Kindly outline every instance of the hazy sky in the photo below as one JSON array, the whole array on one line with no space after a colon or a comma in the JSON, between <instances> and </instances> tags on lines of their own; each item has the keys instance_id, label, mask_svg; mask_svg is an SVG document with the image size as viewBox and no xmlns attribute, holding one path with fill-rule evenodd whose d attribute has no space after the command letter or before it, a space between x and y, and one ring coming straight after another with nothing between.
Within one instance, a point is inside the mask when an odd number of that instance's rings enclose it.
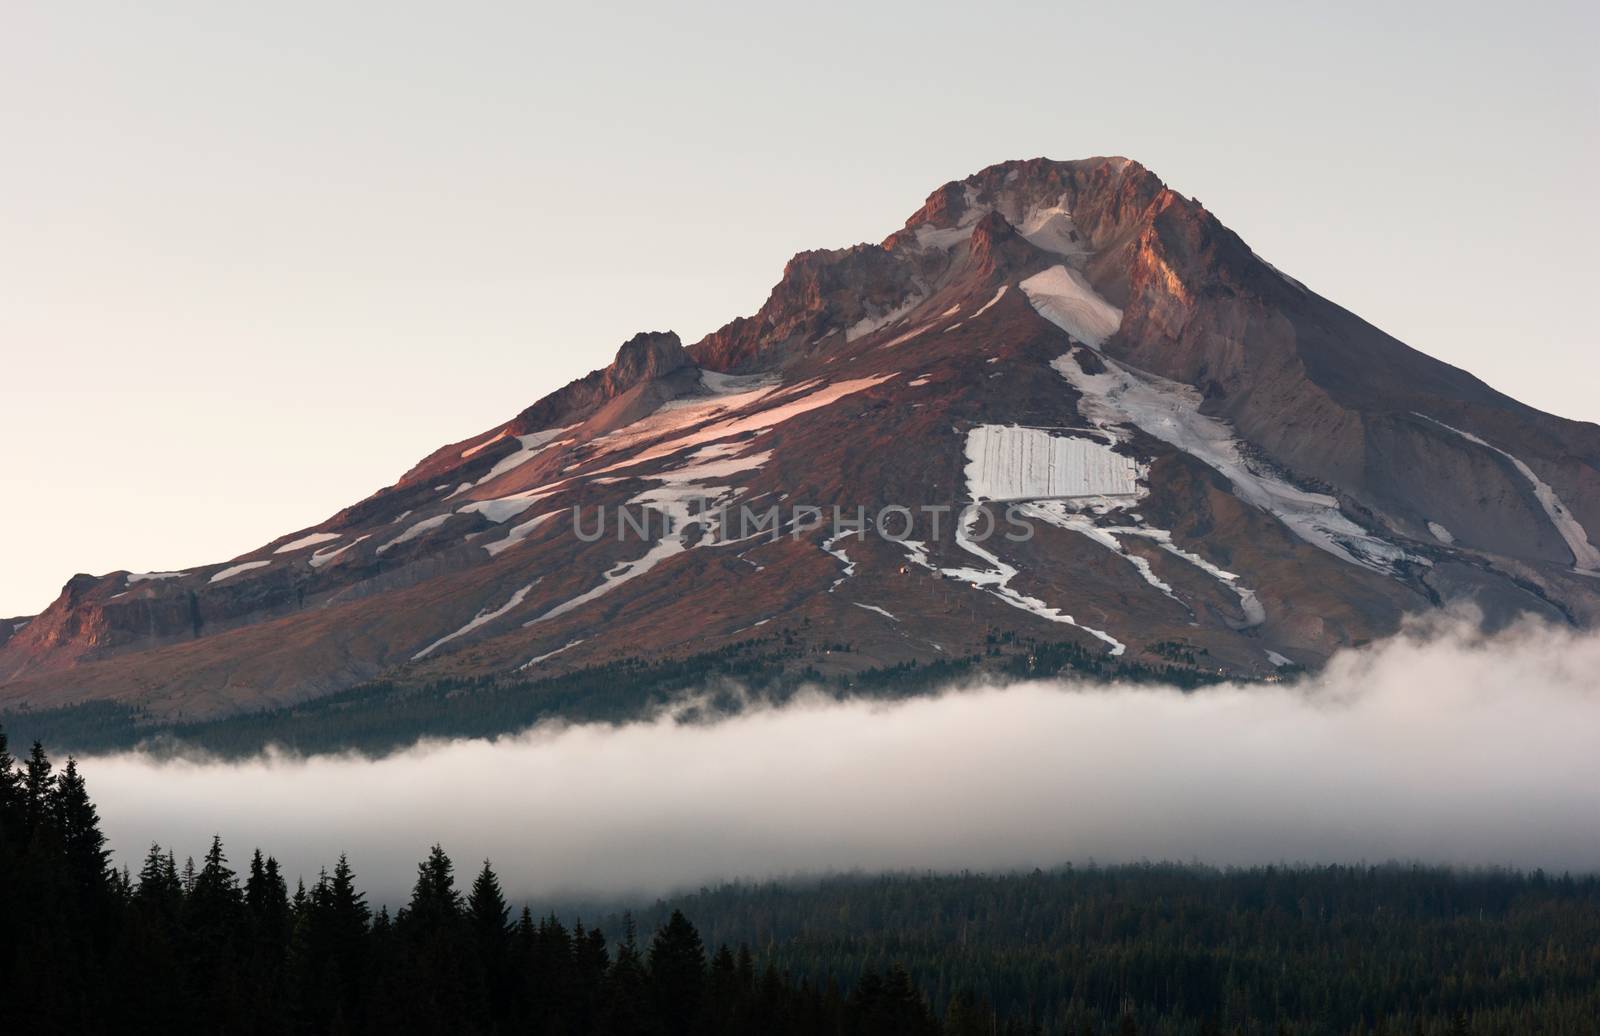
<instances>
[{"instance_id":1,"label":"hazy sky","mask_svg":"<svg viewBox=\"0 0 1600 1036\"><path fill-rule=\"evenodd\" d=\"M238 864L258 845L310 880L345 851L375 901L402 900L429 845L442 841L465 880L489 856L510 896L654 895L718 880L859 869L1025 869L1070 861L1193 860L1214 864L1413 861L1600 872L1600 760L1592 746L1600 720L1600 638L1564 630L1523 628L1486 641L1455 628L1436 636L1405 636L1339 655L1307 687L1227 686L1192 695L1159 686L1075 688L1052 683L981 689L887 704L823 702L752 713L712 726L675 727L671 721L545 729L497 742L465 741L422 747L374 763L339 757L227 764L157 763L140 754L87 759L81 764L114 849L135 868L151 840L198 857L219 831Z\"/></svg>"},{"instance_id":2,"label":"hazy sky","mask_svg":"<svg viewBox=\"0 0 1600 1036\"><path fill-rule=\"evenodd\" d=\"M758 306L793 251L884 237L937 185L1009 157L1129 154L1204 203L1276 265L1415 346L1469 369L1527 402L1573 418L1599 419L1600 358L1593 329L1600 83L1593 58L1600 22L1593 3L1284 4L1178 3L680 5L85 3L10 0L0 29L0 616L40 610L74 571L169 569L228 558L326 516L392 479L431 448L496 424L557 385L604 362L633 331L672 328L690 340Z\"/></svg>"}]
</instances>

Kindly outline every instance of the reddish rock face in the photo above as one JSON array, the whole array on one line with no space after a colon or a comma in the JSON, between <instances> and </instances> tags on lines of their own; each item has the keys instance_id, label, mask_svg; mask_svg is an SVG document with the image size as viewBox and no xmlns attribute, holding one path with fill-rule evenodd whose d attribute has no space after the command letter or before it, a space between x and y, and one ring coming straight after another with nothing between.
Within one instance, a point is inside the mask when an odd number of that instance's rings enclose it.
<instances>
[{"instance_id":1,"label":"reddish rock face","mask_svg":"<svg viewBox=\"0 0 1600 1036\"><path fill-rule=\"evenodd\" d=\"M662 659L755 642L783 665L826 675L989 652L993 646L1068 641L1121 660L1261 676L1285 658L1314 667L1337 648L1392 633L1404 614L1471 599L1493 623L1524 611L1588 627L1600 613L1600 428L1541 414L1398 342L1269 266L1203 208L1133 161L1009 162L944 186L883 243L796 255L761 308L686 348L671 331L638 334L612 362L470 440L440 448L387 489L242 557L180 573L76 575L43 615L0 622L0 709L106 699L193 719L306 700L382 675L397 682L557 672L629 658ZM983 540L952 516L988 486L1012 486L1033 537ZM712 527L715 504L779 514L782 536ZM861 537L810 527L805 505L871 516ZM605 507L613 523L596 539L571 520L576 506L587 524ZM619 540L618 510L651 517Z\"/></svg>"}]
</instances>

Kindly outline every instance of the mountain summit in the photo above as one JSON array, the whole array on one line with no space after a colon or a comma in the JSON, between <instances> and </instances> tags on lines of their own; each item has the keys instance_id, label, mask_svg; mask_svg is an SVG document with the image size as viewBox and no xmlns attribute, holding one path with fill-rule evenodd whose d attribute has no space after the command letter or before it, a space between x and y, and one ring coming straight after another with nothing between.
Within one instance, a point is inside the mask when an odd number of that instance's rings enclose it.
<instances>
[{"instance_id":1,"label":"mountain summit","mask_svg":"<svg viewBox=\"0 0 1600 1036\"><path fill-rule=\"evenodd\" d=\"M883 242L795 255L762 307L685 348L672 332L641 333L612 362L476 436L436 450L394 484L312 528L295 531L242 556L182 572L75 575L45 613L0 623L0 709L106 701L138 709L145 721L194 720L304 703L355 686L548 688L561 673L614 673L694 658L736 660L729 672L849 681L939 664L1027 666L1051 649L1109 671L1144 666L1169 674L1270 676L1286 665L1316 667L1336 649L1393 633L1405 614L1471 601L1493 625L1524 612L1590 628L1600 616L1600 427L1543 414L1388 336L1264 261L1205 209L1127 158L1008 161L942 187Z\"/></svg>"}]
</instances>

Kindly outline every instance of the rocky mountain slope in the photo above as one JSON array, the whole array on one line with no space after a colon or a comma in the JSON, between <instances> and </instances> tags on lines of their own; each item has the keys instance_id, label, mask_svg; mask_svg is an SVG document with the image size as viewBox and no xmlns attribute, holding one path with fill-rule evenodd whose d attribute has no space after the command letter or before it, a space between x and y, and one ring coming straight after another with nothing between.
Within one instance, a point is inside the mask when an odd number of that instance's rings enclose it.
<instances>
[{"instance_id":1,"label":"rocky mountain slope","mask_svg":"<svg viewBox=\"0 0 1600 1036\"><path fill-rule=\"evenodd\" d=\"M389 487L308 529L294 531L243 556L181 572L75 575L43 614L0 622L0 710L113 700L160 718L220 716L304 701L380 677L405 685L477 677L525 679L630 659L664 659L729 648L778 667L826 676L1072 642L1112 660L1262 677L1394 631L1405 614L1472 600L1493 624L1525 611L1586 627L1600 618L1600 427L1542 414L1395 340L1269 265L1203 208L1128 159L1008 162L942 187L883 243L796 255L762 308L686 348L670 331L636 335L611 363L472 438L440 448Z\"/></svg>"}]
</instances>

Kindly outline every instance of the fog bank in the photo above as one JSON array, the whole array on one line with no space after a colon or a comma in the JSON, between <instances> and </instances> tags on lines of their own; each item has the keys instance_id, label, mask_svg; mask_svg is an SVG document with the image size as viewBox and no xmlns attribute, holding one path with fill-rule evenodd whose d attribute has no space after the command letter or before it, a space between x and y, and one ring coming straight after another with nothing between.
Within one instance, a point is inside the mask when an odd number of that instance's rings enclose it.
<instances>
[{"instance_id":1,"label":"fog bank","mask_svg":"<svg viewBox=\"0 0 1600 1036\"><path fill-rule=\"evenodd\" d=\"M383 759L271 757L244 763L159 762L132 753L82 761L118 861L134 867L152 839L198 857L218 831L239 868L257 844L308 880L345 850L373 901L402 901L430 843L443 842L464 885L484 857L492 858L509 898L660 893L719 880L850 869L1012 869L1088 860L1191 859L1214 864L1411 860L1600 871L1600 638L1525 626L1488 639L1437 624L1335 659L1320 676L1297 685L1221 686L1186 695L1168 688L1086 686L1065 681L963 689L892 704L813 702L750 712L714 725L681 725L666 717L624 726L546 727L511 738L426 745Z\"/></svg>"}]
</instances>

